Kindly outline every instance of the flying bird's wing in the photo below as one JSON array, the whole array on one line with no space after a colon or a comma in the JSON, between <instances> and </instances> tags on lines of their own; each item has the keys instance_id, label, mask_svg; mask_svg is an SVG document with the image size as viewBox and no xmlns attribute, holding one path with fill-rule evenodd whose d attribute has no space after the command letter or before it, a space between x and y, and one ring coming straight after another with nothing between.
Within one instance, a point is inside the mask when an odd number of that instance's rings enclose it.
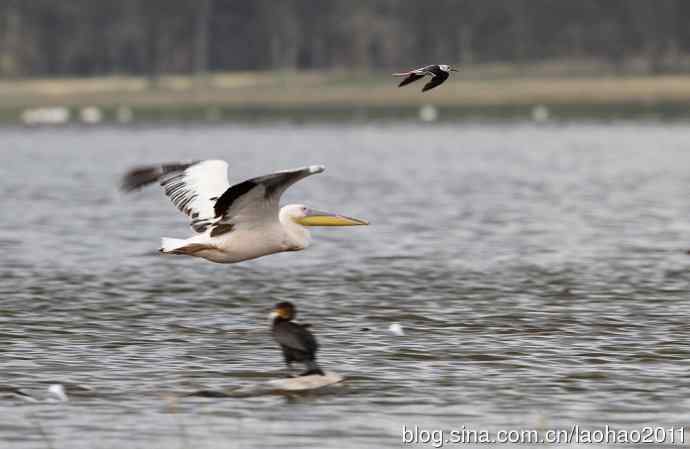
<instances>
[{"instance_id":1,"label":"flying bird's wing","mask_svg":"<svg viewBox=\"0 0 690 449\"><path fill-rule=\"evenodd\" d=\"M292 322L284 322L274 328L273 335L276 341L280 344L289 348L308 353L311 355L315 354L318 349L318 345L314 336L307 328L300 324Z\"/></svg>"},{"instance_id":2,"label":"flying bird's wing","mask_svg":"<svg viewBox=\"0 0 690 449\"><path fill-rule=\"evenodd\" d=\"M401 87L423 78L425 75L429 75L436 76L440 70L437 65L429 65L412 70L408 72L396 73L392 75L398 77L403 76L407 77L399 83L398 87Z\"/></svg>"},{"instance_id":3,"label":"flying bird's wing","mask_svg":"<svg viewBox=\"0 0 690 449\"><path fill-rule=\"evenodd\" d=\"M408 76L400 82L398 86L399 87L401 87L423 78L426 75L422 74L418 74L414 72L412 72L406 75ZM394 76L398 76L400 75L394 74Z\"/></svg>"},{"instance_id":4,"label":"flying bird's wing","mask_svg":"<svg viewBox=\"0 0 690 449\"><path fill-rule=\"evenodd\" d=\"M442 71L440 73L436 75L423 87L422 92L424 92L434 88L443 83L449 76L450 75L446 72Z\"/></svg>"},{"instance_id":5,"label":"flying bird's wing","mask_svg":"<svg viewBox=\"0 0 690 449\"><path fill-rule=\"evenodd\" d=\"M250 179L230 187L219 197L214 206L214 216L219 224L230 225L252 225L260 223L274 222L278 220L280 198L284 191L293 184L308 176L323 172L326 168L320 164L292 170L281 171L271 174Z\"/></svg>"},{"instance_id":6,"label":"flying bird's wing","mask_svg":"<svg viewBox=\"0 0 690 449\"><path fill-rule=\"evenodd\" d=\"M209 225L213 223L216 216L214 206L219 197L230 187L227 177L228 163L221 160L206 160L189 163L176 163L134 168L125 174L120 187L125 191L132 191L158 181L174 205L191 219L190 227L199 233L205 232Z\"/></svg>"}]
</instances>

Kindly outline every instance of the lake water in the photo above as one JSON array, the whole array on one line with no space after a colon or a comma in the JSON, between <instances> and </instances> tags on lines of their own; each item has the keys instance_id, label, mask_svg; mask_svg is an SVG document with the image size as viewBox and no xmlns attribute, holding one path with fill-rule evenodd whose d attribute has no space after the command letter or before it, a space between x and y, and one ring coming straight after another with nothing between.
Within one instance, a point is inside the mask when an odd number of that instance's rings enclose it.
<instances>
[{"instance_id":1,"label":"lake water","mask_svg":"<svg viewBox=\"0 0 690 449\"><path fill-rule=\"evenodd\" d=\"M646 425L680 426L690 422L690 129L684 124L633 123L567 124L494 123L422 125L409 123L378 125L243 125L142 127L0 128L2 216L0 223L0 387L18 387L38 395L52 383L65 384L70 402L28 402L8 394L0 397L0 442L11 448L345 448L401 447L402 425L427 429L559 429L568 427L638 429ZM288 191L283 200L371 220L369 227L314 230L314 245L305 252L280 254L237 265L217 265L199 259L160 256L157 251L160 236L190 236L186 218L175 210L156 186L128 196L117 191L120 175L133 164L220 157L230 162L230 181L303 165L324 163L327 172L300 182ZM274 302L292 300L321 341L320 364L349 378L343 386L313 393L287 396L267 393L264 382L284 376L282 356L270 336L267 314ZM406 335L392 336L386 329L399 322Z\"/></svg>"}]
</instances>

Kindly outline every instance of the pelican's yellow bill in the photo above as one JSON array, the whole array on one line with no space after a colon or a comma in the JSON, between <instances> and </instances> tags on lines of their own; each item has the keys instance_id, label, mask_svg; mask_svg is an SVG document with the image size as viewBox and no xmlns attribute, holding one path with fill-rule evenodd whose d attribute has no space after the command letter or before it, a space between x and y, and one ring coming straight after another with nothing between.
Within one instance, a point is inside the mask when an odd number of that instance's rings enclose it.
<instances>
[{"instance_id":1,"label":"pelican's yellow bill","mask_svg":"<svg viewBox=\"0 0 690 449\"><path fill-rule=\"evenodd\" d=\"M298 220L299 223L304 226L346 226L366 225L370 224L366 221L348 217L337 215L330 215L309 215Z\"/></svg>"}]
</instances>

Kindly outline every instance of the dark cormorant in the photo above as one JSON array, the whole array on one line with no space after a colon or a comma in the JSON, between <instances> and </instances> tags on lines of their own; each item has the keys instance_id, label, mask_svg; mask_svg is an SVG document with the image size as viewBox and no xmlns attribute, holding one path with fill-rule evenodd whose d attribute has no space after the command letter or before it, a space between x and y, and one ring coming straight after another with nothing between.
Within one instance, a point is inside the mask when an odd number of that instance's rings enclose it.
<instances>
[{"instance_id":1,"label":"dark cormorant","mask_svg":"<svg viewBox=\"0 0 690 449\"><path fill-rule=\"evenodd\" d=\"M290 368L293 361L305 364L306 370L299 376L304 376L316 374L321 375L325 374L319 367L316 362L316 353L318 349L318 344L315 337L308 329L309 325L296 323L292 321L296 315L296 310L294 305L289 302L280 302L274 306L271 316L273 318L272 325L272 335L275 341L280 344L286 364Z\"/></svg>"}]
</instances>

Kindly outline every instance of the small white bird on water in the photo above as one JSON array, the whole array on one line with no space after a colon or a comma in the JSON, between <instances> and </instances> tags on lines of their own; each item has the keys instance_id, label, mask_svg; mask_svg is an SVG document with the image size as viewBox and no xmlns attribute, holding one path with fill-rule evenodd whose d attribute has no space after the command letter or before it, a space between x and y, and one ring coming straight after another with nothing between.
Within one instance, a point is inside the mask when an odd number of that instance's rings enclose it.
<instances>
[{"instance_id":1,"label":"small white bird on water","mask_svg":"<svg viewBox=\"0 0 690 449\"><path fill-rule=\"evenodd\" d=\"M124 176L121 187L125 191L132 191L158 181L174 205L191 219L191 227L197 234L187 239L162 238L161 252L167 254L185 255L203 258L216 263L234 263L284 251L298 251L308 248L310 240L309 226L343 226L368 225L366 221L311 209L303 205L293 204L280 208L279 203L282 193L293 184L308 176L323 172L325 168L321 165L283 171L247 180L231 186L227 178L228 163L221 160L206 160L190 163L176 163L134 168Z\"/></svg>"}]
</instances>

